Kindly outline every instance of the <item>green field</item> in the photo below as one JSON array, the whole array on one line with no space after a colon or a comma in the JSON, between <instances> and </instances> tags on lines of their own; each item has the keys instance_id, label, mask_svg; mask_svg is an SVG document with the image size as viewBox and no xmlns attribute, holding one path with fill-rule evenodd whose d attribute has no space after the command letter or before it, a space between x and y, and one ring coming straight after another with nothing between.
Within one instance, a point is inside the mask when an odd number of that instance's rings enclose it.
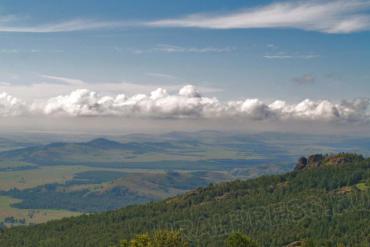
<instances>
[{"instance_id":1,"label":"green field","mask_svg":"<svg viewBox=\"0 0 370 247\"><path fill-rule=\"evenodd\" d=\"M23 189L35 187L39 185L51 183L63 183L67 180L72 178L74 174L93 169L88 167L78 166L56 166L50 167L44 166L46 167L40 167L36 169L28 170L24 170L8 172L0 172L0 190L8 190L14 188Z\"/></svg>"},{"instance_id":2,"label":"green field","mask_svg":"<svg viewBox=\"0 0 370 247\"><path fill-rule=\"evenodd\" d=\"M42 223L54 219L62 219L60 218L76 216L81 214L77 212L73 212L65 210L56 210L34 209L29 209L31 210L14 208L10 205L14 203L20 202L20 200L13 198L5 196L0 196L0 222L3 222L6 217L10 217L12 216L17 219L24 219L27 224L33 224Z\"/></svg>"},{"instance_id":3,"label":"green field","mask_svg":"<svg viewBox=\"0 0 370 247\"><path fill-rule=\"evenodd\" d=\"M11 169L23 167L35 167L35 164L34 164L27 162L18 161L10 160L0 160L0 169Z\"/></svg>"}]
</instances>

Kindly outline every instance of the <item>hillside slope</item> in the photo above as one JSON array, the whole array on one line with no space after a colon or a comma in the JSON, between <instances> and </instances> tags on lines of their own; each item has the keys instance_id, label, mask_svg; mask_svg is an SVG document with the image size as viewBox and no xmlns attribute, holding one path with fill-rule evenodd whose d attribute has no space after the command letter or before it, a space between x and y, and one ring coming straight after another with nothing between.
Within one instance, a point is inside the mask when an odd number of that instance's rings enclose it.
<instances>
[{"instance_id":1,"label":"hillside slope","mask_svg":"<svg viewBox=\"0 0 370 247\"><path fill-rule=\"evenodd\" d=\"M0 158L6 158L8 159L25 161L41 165L49 164L68 164L87 163L93 160L96 162L118 162L123 160L131 155L138 154L157 152L169 147L169 144L165 143L121 143L102 138L98 138L88 142L76 143L62 143L64 142L29 147L6 151L0 153Z\"/></svg>"},{"instance_id":2,"label":"hillside slope","mask_svg":"<svg viewBox=\"0 0 370 247\"><path fill-rule=\"evenodd\" d=\"M219 176L221 181L227 178L221 174L206 172L198 172L180 173L176 172L156 173L125 173L113 171L109 172L86 172L78 174L75 179L69 180L63 184L47 184L24 190L12 189L8 191L0 191L0 196L8 196L22 201L11 205L15 208L28 210L47 209L63 209L78 212L86 213L99 212L117 209L125 206L153 201L157 201L172 196L177 195L201 186L207 186L210 182L216 181Z\"/></svg>"},{"instance_id":3,"label":"hillside slope","mask_svg":"<svg viewBox=\"0 0 370 247\"><path fill-rule=\"evenodd\" d=\"M370 246L370 159L364 159L360 156L342 154L338 156L323 157L320 164L306 169L299 169L283 175L265 176L250 180L229 182L198 189L188 193L159 202L136 206L131 206L115 211L66 219L28 227L18 227L4 230L0 235L0 246L14 247L21 246L109 246L117 243L121 239L129 238L139 233L148 232L158 229L180 229L194 246L223 246L224 240L230 232L238 231L248 234L262 246L284 246L294 241L311 239L316 246L335 246L340 242L350 246Z\"/></svg>"}]
</instances>

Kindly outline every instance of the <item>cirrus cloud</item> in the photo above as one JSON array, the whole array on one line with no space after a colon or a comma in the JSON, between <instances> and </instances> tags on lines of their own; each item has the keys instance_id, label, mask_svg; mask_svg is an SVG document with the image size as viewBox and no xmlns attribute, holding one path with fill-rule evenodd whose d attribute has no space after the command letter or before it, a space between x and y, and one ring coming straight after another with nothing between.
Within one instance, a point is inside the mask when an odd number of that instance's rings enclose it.
<instances>
[{"instance_id":1,"label":"cirrus cloud","mask_svg":"<svg viewBox=\"0 0 370 247\"><path fill-rule=\"evenodd\" d=\"M69 32L92 30L122 29L143 27L158 28L170 27L173 28L192 28L215 29L243 29L266 28L281 28L296 29L326 33L348 33L366 31L370 29L370 13L369 15L370 4L369 0L304 0L300 1L283 1L261 6L244 9L222 14L217 13L192 14L187 16L147 21L105 20L83 19L79 18L57 22L36 24L32 26L16 24L17 16L0 16L0 32L46 33ZM215 49L211 48L206 50L194 48L192 52L211 52Z\"/></svg>"},{"instance_id":2,"label":"cirrus cloud","mask_svg":"<svg viewBox=\"0 0 370 247\"><path fill-rule=\"evenodd\" d=\"M271 4L254 8L250 8L230 13L222 14L194 14L187 16L178 18L158 20L148 23L149 26L158 27L178 27L216 29L240 29L263 28L290 28L328 33L348 33L367 30L370 28L370 17L367 11L370 7L370 1L364 0L349 0L317 1L289 1Z\"/></svg>"}]
</instances>

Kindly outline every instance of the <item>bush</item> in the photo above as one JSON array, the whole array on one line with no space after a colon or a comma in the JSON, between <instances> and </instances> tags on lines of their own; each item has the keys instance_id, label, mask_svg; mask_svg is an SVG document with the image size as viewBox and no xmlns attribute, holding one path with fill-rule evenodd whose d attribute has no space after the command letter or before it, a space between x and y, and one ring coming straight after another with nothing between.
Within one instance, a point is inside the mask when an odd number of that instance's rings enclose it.
<instances>
[{"instance_id":1,"label":"bush","mask_svg":"<svg viewBox=\"0 0 370 247\"><path fill-rule=\"evenodd\" d=\"M159 230L151 234L143 234L137 235L132 239L128 241L129 240L121 240L120 243L119 247L187 247L189 246L189 242L184 239L180 231L160 230Z\"/></svg>"},{"instance_id":2,"label":"bush","mask_svg":"<svg viewBox=\"0 0 370 247\"><path fill-rule=\"evenodd\" d=\"M232 233L228 238L226 241L226 246L229 247L258 247L258 244L248 236L245 235L240 233Z\"/></svg>"}]
</instances>

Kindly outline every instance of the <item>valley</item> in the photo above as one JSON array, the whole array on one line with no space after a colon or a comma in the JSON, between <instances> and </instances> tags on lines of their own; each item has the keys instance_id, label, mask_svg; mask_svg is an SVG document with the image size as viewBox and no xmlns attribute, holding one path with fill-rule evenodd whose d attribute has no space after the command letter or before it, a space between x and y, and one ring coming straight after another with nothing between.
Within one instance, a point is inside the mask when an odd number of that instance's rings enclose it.
<instances>
[{"instance_id":1,"label":"valley","mask_svg":"<svg viewBox=\"0 0 370 247\"><path fill-rule=\"evenodd\" d=\"M340 139L323 142L324 137L315 140L322 143L319 147L312 138L307 141L302 136L298 137L268 133L264 135L237 134L207 131L194 133L178 132L159 135L130 135L115 139L97 138L89 141L69 142L54 142L49 144L37 143L14 149L10 148L0 152L0 196L2 200L0 207L2 214L0 221L13 216L16 222L7 221L8 226L43 222L68 216L111 210L134 204L139 204L168 198L196 188L227 181L252 178L263 175L284 173L292 169L295 158L305 151L357 151L356 146L342 147ZM32 220L28 215L32 212ZM300 144L294 143L300 140Z\"/></svg>"}]
</instances>

